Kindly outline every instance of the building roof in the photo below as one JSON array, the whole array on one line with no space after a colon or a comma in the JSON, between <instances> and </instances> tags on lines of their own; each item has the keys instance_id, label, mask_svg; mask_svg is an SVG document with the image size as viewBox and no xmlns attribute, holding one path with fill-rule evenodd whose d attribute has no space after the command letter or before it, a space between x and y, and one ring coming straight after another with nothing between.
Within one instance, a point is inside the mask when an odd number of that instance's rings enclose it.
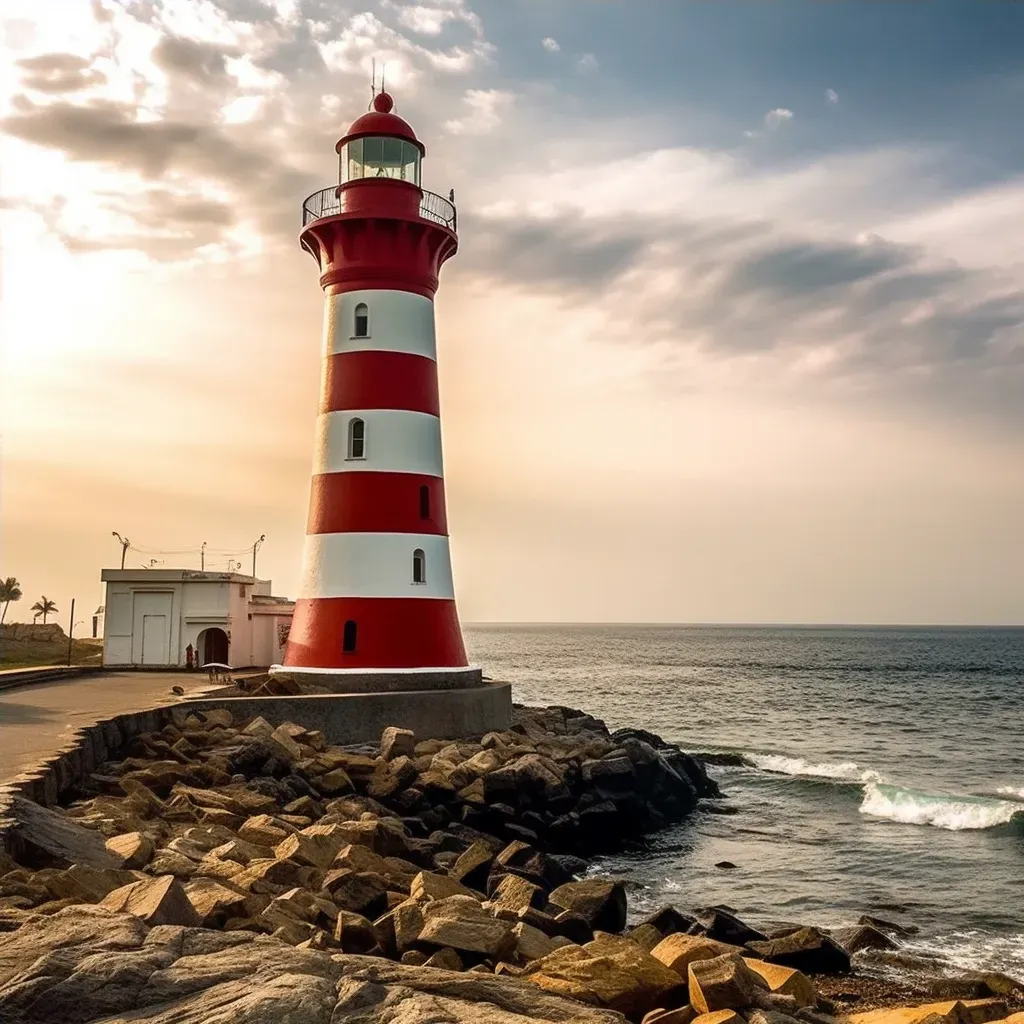
<instances>
[{"instance_id":1,"label":"building roof","mask_svg":"<svg viewBox=\"0 0 1024 1024\"><path fill-rule=\"evenodd\" d=\"M104 582L136 582L140 581L156 583L189 582L224 582L246 584L250 585L260 581L255 577L234 572L222 572L187 569L102 569L100 579Z\"/></svg>"}]
</instances>

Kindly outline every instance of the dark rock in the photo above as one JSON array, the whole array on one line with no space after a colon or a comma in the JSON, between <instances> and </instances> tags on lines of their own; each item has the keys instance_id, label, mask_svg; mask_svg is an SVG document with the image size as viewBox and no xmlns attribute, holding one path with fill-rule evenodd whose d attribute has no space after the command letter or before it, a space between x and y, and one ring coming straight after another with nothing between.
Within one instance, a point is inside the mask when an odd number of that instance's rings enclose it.
<instances>
[{"instance_id":1,"label":"dark rock","mask_svg":"<svg viewBox=\"0 0 1024 1024\"><path fill-rule=\"evenodd\" d=\"M742 946L754 941L763 941L767 938L765 934L745 924L726 907L716 906L696 912L696 920L700 928L700 932L717 941L736 946ZM697 933L691 928L691 933Z\"/></svg>"},{"instance_id":2,"label":"dark rock","mask_svg":"<svg viewBox=\"0 0 1024 1024\"><path fill-rule=\"evenodd\" d=\"M860 925L851 927L836 929L831 933L833 938L839 943L848 954L852 955L866 949L892 950L898 948L898 944L892 939L880 930L869 925Z\"/></svg>"},{"instance_id":3,"label":"dark rock","mask_svg":"<svg viewBox=\"0 0 1024 1024\"><path fill-rule=\"evenodd\" d=\"M901 937L910 937L919 933L918 926L905 926L883 919L863 914L858 920L858 924L872 927L886 934Z\"/></svg>"},{"instance_id":4,"label":"dark rock","mask_svg":"<svg viewBox=\"0 0 1024 1024\"><path fill-rule=\"evenodd\" d=\"M622 881L595 878L563 884L551 893L549 899L552 905L571 911L583 918L593 930L615 933L621 932L626 925L627 909L625 890Z\"/></svg>"},{"instance_id":5,"label":"dark rock","mask_svg":"<svg viewBox=\"0 0 1024 1024\"><path fill-rule=\"evenodd\" d=\"M722 860L724 861L717 862L714 866L719 869L729 870L736 869L737 865L733 862L726 860Z\"/></svg>"},{"instance_id":6,"label":"dark rock","mask_svg":"<svg viewBox=\"0 0 1024 1024\"><path fill-rule=\"evenodd\" d=\"M643 919L642 924L649 924L656 928L664 937L671 934L688 932L697 923L696 919L681 912L673 906L666 905Z\"/></svg>"},{"instance_id":7,"label":"dark rock","mask_svg":"<svg viewBox=\"0 0 1024 1024\"><path fill-rule=\"evenodd\" d=\"M849 955L838 943L815 928L804 928L787 936L775 939L745 942L747 948L766 961L794 968L806 974L837 974L848 973L851 967Z\"/></svg>"}]
</instances>

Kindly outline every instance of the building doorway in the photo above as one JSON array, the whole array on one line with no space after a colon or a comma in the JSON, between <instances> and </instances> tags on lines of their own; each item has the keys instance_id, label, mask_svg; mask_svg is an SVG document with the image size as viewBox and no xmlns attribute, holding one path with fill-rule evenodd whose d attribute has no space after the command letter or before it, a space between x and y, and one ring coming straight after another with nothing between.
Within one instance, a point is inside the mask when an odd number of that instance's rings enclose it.
<instances>
[{"instance_id":1,"label":"building doorway","mask_svg":"<svg viewBox=\"0 0 1024 1024\"><path fill-rule=\"evenodd\" d=\"M197 668L211 663L228 664L229 648L229 642L226 632L222 629L215 627L210 627L200 632L196 642Z\"/></svg>"}]
</instances>

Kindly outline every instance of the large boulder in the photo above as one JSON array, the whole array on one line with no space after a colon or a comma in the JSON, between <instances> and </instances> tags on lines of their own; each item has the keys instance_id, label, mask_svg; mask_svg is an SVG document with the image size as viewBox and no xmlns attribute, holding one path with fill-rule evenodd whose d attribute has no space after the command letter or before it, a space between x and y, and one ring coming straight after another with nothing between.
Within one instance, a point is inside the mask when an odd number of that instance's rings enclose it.
<instances>
[{"instance_id":1,"label":"large boulder","mask_svg":"<svg viewBox=\"0 0 1024 1024\"><path fill-rule=\"evenodd\" d=\"M592 929L614 933L621 932L625 926L627 917L627 905L624 887L622 881L592 878L560 885L549 896L550 903L583 918Z\"/></svg>"},{"instance_id":2,"label":"large boulder","mask_svg":"<svg viewBox=\"0 0 1024 1024\"><path fill-rule=\"evenodd\" d=\"M155 878L143 879L114 890L99 903L100 907L113 911L129 913L150 925L170 925L199 926L201 920L181 883L174 876L166 875Z\"/></svg>"},{"instance_id":3,"label":"large boulder","mask_svg":"<svg viewBox=\"0 0 1024 1024\"><path fill-rule=\"evenodd\" d=\"M344 957L337 959L344 975L339 985L335 1021L357 1020L360 1024L393 1024L397 1022L440 1021L462 1024L625 1024L625 1019L620 1013L589 1006L545 992L529 981L486 973L458 972L437 968L426 970L371 958Z\"/></svg>"},{"instance_id":4,"label":"large boulder","mask_svg":"<svg viewBox=\"0 0 1024 1024\"><path fill-rule=\"evenodd\" d=\"M688 967L690 1005L700 1014L726 1009L742 1009L753 1006L770 1006L767 983L737 954L729 954L714 958L691 962Z\"/></svg>"},{"instance_id":5,"label":"large boulder","mask_svg":"<svg viewBox=\"0 0 1024 1024\"><path fill-rule=\"evenodd\" d=\"M137 831L114 836L106 841L105 846L110 853L121 859L121 866L126 869L137 870L144 868L152 858L154 851L154 845L151 839L142 833Z\"/></svg>"},{"instance_id":6,"label":"large boulder","mask_svg":"<svg viewBox=\"0 0 1024 1024\"><path fill-rule=\"evenodd\" d=\"M866 949L885 950L894 950L898 948L898 944L883 931L873 926L863 924L834 930L831 934L833 939L851 956Z\"/></svg>"},{"instance_id":7,"label":"large boulder","mask_svg":"<svg viewBox=\"0 0 1024 1024\"><path fill-rule=\"evenodd\" d=\"M677 933L663 938L651 951L651 955L684 978L688 978L688 968L691 963L730 954L738 954L743 952L742 948L715 941L702 935L697 936Z\"/></svg>"},{"instance_id":8,"label":"large boulder","mask_svg":"<svg viewBox=\"0 0 1024 1024\"><path fill-rule=\"evenodd\" d=\"M506 959L515 948L516 938L509 923L495 918L485 911L474 898L462 896L453 896L423 904L422 911L423 924L417 940L435 947L449 947L459 951L479 954L497 960Z\"/></svg>"},{"instance_id":9,"label":"large boulder","mask_svg":"<svg viewBox=\"0 0 1024 1024\"><path fill-rule=\"evenodd\" d=\"M850 956L837 942L815 928L802 928L787 935L778 938L746 942L747 947L760 959L794 968L808 974L835 974L848 973L851 968Z\"/></svg>"},{"instance_id":10,"label":"large boulder","mask_svg":"<svg viewBox=\"0 0 1024 1024\"><path fill-rule=\"evenodd\" d=\"M692 928L693 931L699 930L709 938L736 946L742 946L752 942L767 940L767 936L762 932L746 924L727 908L716 906L697 912L697 927Z\"/></svg>"},{"instance_id":11,"label":"large boulder","mask_svg":"<svg viewBox=\"0 0 1024 1024\"><path fill-rule=\"evenodd\" d=\"M795 1001L797 1009L814 1007L819 1000L813 984L808 977L796 969L777 964L773 964L747 957L744 962L767 983L769 989L773 994L792 997Z\"/></svg>"},{"instance_id":12,"label":"large boulder","mask_svg":"<svg viewBox=\"0 0 1024 1024\"><path fill-rule=\"evenodd\" d=\"M393 727L388 727L383 730L380 744L381 756L386 762L401 756L413 757L415 753L416 741L414 733L410 730Z\"/></svg>"},{"instance_id":13,"label":"large boulder","mask_svg":"<svg viewBox=\"0 0 1024 1024\"><path fill-rule=\"evenodd\" d=\"M21 797L15 797L11 802L9 813L16 823L8 831L8 842L16 842L22 849L19 859L22 863L35 867L69 867L75 863L97 868L120 868L123 864L123 858L107 849L103 835L97 831L83 827L62 813L42 806Z\"/></svg>"},{"instance_id":14,"label":"large boulder","mask_svg":"<svg viewBox=\"0 0 1024 1024\"><path fill-rule=\"evenodd\" d=\"M602 935L583 946L567 945L525 966L523 977L548 992L571 997L592 1005L613 1009L635 1018L655 1008L675 1005L686 990L682 979L631 941L621 936Z\"/></svg>"}]
</instances>

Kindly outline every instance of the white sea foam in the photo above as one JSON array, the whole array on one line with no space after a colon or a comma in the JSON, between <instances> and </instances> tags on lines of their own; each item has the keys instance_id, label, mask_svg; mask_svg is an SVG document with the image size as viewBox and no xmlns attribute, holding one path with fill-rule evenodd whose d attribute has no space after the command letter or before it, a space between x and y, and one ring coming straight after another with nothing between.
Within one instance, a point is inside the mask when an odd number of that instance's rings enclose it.
<instances>
[{"instance_id":1,"label":"white sea foam","mask_svg":"<svg viewBox=\"0 0 1024 1024\"><path fill-rule=\"evenodd\" d=\"M876 772L863 769L854 762L826 763L818 764L810 762L798 757L770 754L744 754L745 758L753 765L766 771L798 777L838 780L859 783L877 781L880 777Z\"/></svg>"},{"instance_id":2,"label":"white sea foam","mask_svg":"<svg viewBox=\"0 0 1024 1024\"><path fill-rule=\"evenodd\" d=\"M1024 814L1019 804L1010 801L971 797L933 794L869 781L865 788L860 813L906 824L929 825L955 831L989 828L1007 823L1016 816Z\"/></svg>"},{"instance_id":3,"label":"white sea foam","mask_svg":"<svg viewBox=\"0 0 1024 1024\"><path fill-rule=\"evenodd\" d=\"M965 970L988 971L1000 971L1020 982L1024 982L1024 933L996 935L978 930L964 930L934 937L909 940L904 947L907 951L938 958L948 964L951 972L961 973Z\"/></svg>"}]
</instances>

